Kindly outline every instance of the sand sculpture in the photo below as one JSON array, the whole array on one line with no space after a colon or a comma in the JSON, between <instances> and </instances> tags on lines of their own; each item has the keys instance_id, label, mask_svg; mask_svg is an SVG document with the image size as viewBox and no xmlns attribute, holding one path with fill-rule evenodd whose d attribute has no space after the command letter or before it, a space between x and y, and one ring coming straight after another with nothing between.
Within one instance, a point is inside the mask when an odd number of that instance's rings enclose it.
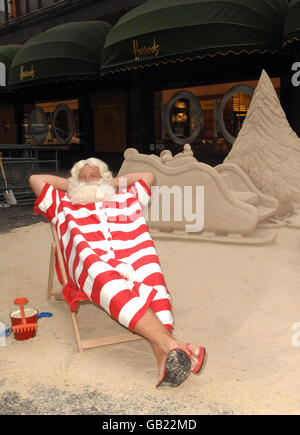
<instances>
[{"instance_id":1,"label":"sand sculpture","mask_svg":"<svg viewBox=\"0 0 300 435\"><path fill-rule=\"evenodd\" d=\"M238 165L249 177L258 190L278 200L279 207L276 213L277 218L283 218L293 213L295 208L300 206L300 139L292 129L282 108L273 85L264 69L254 93L248 112L238 136L233 145L232 149L223 163L233 163Z\"/></svg>"},{"instance_id":2,"label":"sand sculpture","mask_svg":"<svg viewBox=\"0 0 300 435\"><path fill-rule=\"evenodd\" d=\"M160 158L161 162L167 166L173 167L176 166L180 166L189 162L193 161L197 162L197 160L193 155L190 144L186 144L185 143L183 152L176 154L173 158L172 152L169 150L163 150L160 154Z\"/></svg>"},{"instance_id":3,"label":"sand sculpture","mask_svg":"<svg viewBox=\"0 0 300 435\"><path fill-rule=\"evenodd\" d=\"M279 205L279 200L264 194L258 190L244 171L237 165L233 163L224 163L215 167L215 168L221 176L227 186L231 191L231 192L236 198L256 206L259 215L260 227L268 221L274 227L278 226L276 219L274 217L278 211Z\"/></svg>"},{"instance_id":4,"label":"sand sculpture","mask_svg":"<svg viewBox=\"0 0 300 435\"><path fill-rule=\"evenodd\" d=\"M133 172L152 171L155 176L155 181L152 187L152 199L150 205L146 211L146 219L153 238L168 239L181 239L199 241L210 241L232 243L260 244L274 241L276 233L267 229L258 228L259 222L275 212L278 205L278 201L268 198L259 192L239 167L235 173L235 180L240 180L241 192L236 187L232 189L225 180L226 176L212 167L198 161L193 156L190 146L186 146L183 152L173 158L171 151L167 150L162 151L161 156L140 154L136 149L132 148L127 149L124 154L124 160L118 175Z\"/></svg>"}]
</instances>

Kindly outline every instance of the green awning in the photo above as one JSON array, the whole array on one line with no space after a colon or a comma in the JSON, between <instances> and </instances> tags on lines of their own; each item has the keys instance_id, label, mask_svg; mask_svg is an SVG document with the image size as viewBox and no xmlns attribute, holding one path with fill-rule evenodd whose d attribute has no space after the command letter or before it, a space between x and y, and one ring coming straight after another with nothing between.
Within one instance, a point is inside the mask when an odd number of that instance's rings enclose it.
<instances>
[{"instance_id":1,"label":"green awning","mask_svg":"<svg viewBox=\"0 0 300 435\"><path fill-rule=\"evenodd\" d=\"M2 62L7 66L5 67L9 68L11 64L14 57L17 53L22 47L22 45L17 44L14 44L10 45L0 46L0 62Z\"/></svg>"},{"instance_id":2,"label":"green awning","mask_svg":"<svg viewBox=\"0 0 300 435\"><path fill-rule=\"evenodd\" d=\"M8 82L8 80L9 68L15 55L22 47L22 45L13 44L11 45L0 46L0 63L4 64L5 70L4 72L1 67L1 69L0 86L5 87L7 86Z\"/></svg>"},{"instance_id":3,"label":"green awning","mask_svg":"<svg viewBox=\"0 0 300 435\"><path fill-rule=\"evenodd\" d=\"M300 38L300 0L291 0L289 8L285 20L283 40L284 45L293 41L294 40L299 40Z\"/></svg>"},{"instance_id":4,"label":"green awning","mask_svg":"<svg viewBox=\"0 0 300 435\"><path fill-rule=\"evenodd\" d=\"M288 5L287 0L148 0L147 2L125 14L112 29L107 37L102 54L102 74L170 62L182 61L220 54L250 52L274 52L281 49L284 20Z\"/></svg>"},{"instance_id":5,"label":"green awning","mask_svg":"<svg viewBox=\"0 0 300 435\"><path fill-rule=\"evenodd\" d=\"M101 53L107 34L111 28L111 25L102 21L85 21L63 24L52 28L35 36L26 42L23 47L14 58L10 70L9 85L27 85L46 80L73 78L92 78L99 77L99 71L101 63Z\"/></svg>"}]
</instances>

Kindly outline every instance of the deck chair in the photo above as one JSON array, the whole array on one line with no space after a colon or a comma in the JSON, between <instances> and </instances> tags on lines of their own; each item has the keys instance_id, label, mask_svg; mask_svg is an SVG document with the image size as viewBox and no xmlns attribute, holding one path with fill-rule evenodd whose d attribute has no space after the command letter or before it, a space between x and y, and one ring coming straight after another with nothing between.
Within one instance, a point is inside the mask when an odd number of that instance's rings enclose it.
<instances>
[{"instance_id":1,"label":"deck chair","mask_svg":"<svg viewBox=\"0 0 300 435\"><path fill-rule=\"evenodd\" d=\"M81 339L76 313L78 305L82 301L88 301L92 303L85 293L78 291L70 306L72 324L73 326L76 343L79 352L81 352L85 349L98 347L132 341L143 339L143 338L130 332L119 335L98 338L85 340ZM62 300L64 299L62 293L53 292L53 282L56 260L58 263L59 269L61 276L61 283L64 287L68 282L67 275L63 258L55 226L50 223L53 237L53 241L51 245L49 269L48 281L47 298L49 300L55 295Z\"/></svg>"}]
</instances>

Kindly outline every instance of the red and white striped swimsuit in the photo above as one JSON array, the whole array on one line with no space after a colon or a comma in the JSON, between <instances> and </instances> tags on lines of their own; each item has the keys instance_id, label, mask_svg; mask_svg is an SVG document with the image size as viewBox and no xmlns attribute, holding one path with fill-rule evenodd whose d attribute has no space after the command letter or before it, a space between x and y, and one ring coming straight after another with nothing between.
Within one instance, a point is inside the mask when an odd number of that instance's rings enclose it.
<instances>
[{"instance_id":1,"label":"red and white striped swimsuit","mask_svg":"<svg viewBox=\"0 0 300 435\"><path fill-rule=\"evenodd\" d=\"M43 214L47 220L55 225L64 257L69 283L86 294L92 301L102 307L107 313L121 324L133 331L137 322L141 319L147 309L151 308L167 329L171 331L173 324L170 295L166 286L155 247L149 232L143 212L150 199L151 192L146 183L141 179L126 188L117 191L112 201L101 201L85 205L75 205L71 203L65 192L56 189L49 184L45 185L40 195L35 202L35 212ZM132 283L120 275L116 268L119 263L125 263L131 265L134 270L134 279Z\"/></svg>"}]
</instances>

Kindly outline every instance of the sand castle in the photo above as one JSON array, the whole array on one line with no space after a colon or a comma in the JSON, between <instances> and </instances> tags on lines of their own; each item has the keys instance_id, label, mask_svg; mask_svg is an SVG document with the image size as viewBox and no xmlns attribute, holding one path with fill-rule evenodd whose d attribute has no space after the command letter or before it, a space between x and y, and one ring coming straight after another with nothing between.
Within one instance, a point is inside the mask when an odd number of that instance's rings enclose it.
<instances>
[{"instance_id":1,"label":"sand castle","mask_svg":"<svg viewBox=\"0 0 300 435\"><path fill-rule=\"evenodd\" d=\"M223 163L235 163L247 174L258 190L278 200L280 205L275 216L280 218L292 213L295 207L299 207L300 201L300 139L290 126L271 81L264 69L254 93L248 112L238 136L233 145L232 149Z\"/></svg>"}]
</instances>

